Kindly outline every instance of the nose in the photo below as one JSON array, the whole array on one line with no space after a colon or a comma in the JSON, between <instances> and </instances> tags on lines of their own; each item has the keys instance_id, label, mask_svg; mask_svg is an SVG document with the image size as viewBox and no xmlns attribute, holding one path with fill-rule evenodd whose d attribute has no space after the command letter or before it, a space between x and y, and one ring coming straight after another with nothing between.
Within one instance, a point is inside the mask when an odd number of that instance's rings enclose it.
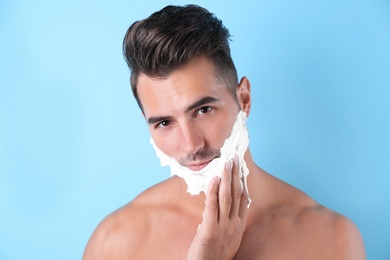
<instances>
[{"instance_id":1,"label":"nose","mask_svg":"<svg viewBox=\"0 0 390 260\"><path fill-rule=\"evenodd\" d=\"M182 138L179 138L179 142L181 139L181 144L182 152L183 152L187 155L192 155L199 151L203 149L205 143L204 140L203 136L202 131L195 126L195 125L188 123L184 124L183 124L181 128L181 132Z\"/></svg>"}]
</instances>

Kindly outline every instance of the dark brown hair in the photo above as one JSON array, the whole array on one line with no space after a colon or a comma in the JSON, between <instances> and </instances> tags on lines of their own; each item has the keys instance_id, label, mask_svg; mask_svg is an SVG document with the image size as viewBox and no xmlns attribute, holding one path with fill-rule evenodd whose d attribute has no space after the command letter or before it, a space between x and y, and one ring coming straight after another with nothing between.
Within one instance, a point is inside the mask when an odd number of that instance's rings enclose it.
<instances>
[{"instance_id":1,"label":"dark brown hair","mask_svg":"<svg viewBox=\"0 0 390 260\"><path fill-rule=\"evenodd\" d=\"M230 54L229 39L230 35L228 30L216 16L200 6L192 5L184 6L168 6L159 11L154 13L146 19L133 23L127 31L123 41L123 53L126 61L131 72L130 82L134 96L141 110L143 109L137 93L137 81L140 74L143 73L149 77L162 78L166 77L176 69L190 61L193 57L204 56L210 59L214 64L218 79L227 86L234 97L236 98L237 74L236 69Z\"/></svg>"}]
</instances>

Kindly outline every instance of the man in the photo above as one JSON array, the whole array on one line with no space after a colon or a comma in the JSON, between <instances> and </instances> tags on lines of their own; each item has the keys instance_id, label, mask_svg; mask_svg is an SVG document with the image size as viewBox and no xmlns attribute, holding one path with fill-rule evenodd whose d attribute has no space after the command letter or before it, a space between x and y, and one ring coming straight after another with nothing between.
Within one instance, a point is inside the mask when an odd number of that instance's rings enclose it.
<instances>
[{"instance_id":1,"label":"man","mask_svg":"<svg viewBox=\"0 0 390 260\"><path fill-rule=\"evenodd\" d=\"M171 167L174 176L146 190L128 204L106 217L99 225L91 237L84 254L84 259L353 259L366 259L362 238L356 227L349 219L318 204L302 192L267 173L256 165L245 143L246 139L245 117L249 115L251 106L250 83L245 77L238 82L236 70L230 55L228 31L216 17L201 7L191 5L182 7L169 6L130 27L124 39L124 54L131 71L131 84L134 94L151 132L152 142L160 158Z\"/></svg>"}]
</instances>

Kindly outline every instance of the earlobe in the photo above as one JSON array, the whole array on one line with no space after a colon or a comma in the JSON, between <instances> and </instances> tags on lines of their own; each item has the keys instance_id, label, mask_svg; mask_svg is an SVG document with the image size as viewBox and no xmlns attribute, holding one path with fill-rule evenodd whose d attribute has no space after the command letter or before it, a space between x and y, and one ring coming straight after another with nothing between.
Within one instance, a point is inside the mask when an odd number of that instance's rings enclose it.
<instances>
[{"instance_id":1,"label":"earlobe","mask_svg":"<svg viewBox=\"0 0 390 260\"><path fill-rule=\"evenodd\" d=\"M249 117L251 103L250 88L250 84L249 80L245 77L243 77L240 81L237 87L237 97L242 111L244 111Z\"/></svg>"}]
</instances>

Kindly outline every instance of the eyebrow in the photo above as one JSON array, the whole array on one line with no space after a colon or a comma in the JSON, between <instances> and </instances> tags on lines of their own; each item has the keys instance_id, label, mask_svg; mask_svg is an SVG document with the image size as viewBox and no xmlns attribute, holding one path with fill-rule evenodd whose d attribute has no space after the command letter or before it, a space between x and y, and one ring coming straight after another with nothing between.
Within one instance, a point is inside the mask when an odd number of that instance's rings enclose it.
<instances>
[{"instance_id":1,"label":"eyebrow","mask_svg":"<svg viewBox=\"0 0 390 260\"><path fill-rule=\"evenodd\" d=\"M189 112L194 109L198 107L209 103L213 103L219 101L220 99L213 97L209 96L205 96L207 97L204 97L195 102L186 109L186 112Z\"/></svg>"},{"instance_id":2,"label":"eyebrow","mask_svg":"<svg viewBox=\"0 0 390 260\"><path fill-rule=\"evenodd\" d=\"M198 100L189 106L187 108L185 111L187 113L196 108L203 105L220 101L220 99L214 97L208 96L207 96ZM147 121L149 125L150 124L155 124L155 123L163 121L172 119L172 117L168 116L151 116L153 117L149 117Z\"/></svg>"},{"instance_id":3,"label":"eyebrow","mask_svg":"<svg viewBox=\"0 0 390 260\"><path fill-rule=\"evenodd\" d=\"M147 124L156 124L154 123L165 121L171 119L171 117L165 116L154 116L149 118L148 118L147 122L149 123Z\"/></svg>"}]
</instances>

